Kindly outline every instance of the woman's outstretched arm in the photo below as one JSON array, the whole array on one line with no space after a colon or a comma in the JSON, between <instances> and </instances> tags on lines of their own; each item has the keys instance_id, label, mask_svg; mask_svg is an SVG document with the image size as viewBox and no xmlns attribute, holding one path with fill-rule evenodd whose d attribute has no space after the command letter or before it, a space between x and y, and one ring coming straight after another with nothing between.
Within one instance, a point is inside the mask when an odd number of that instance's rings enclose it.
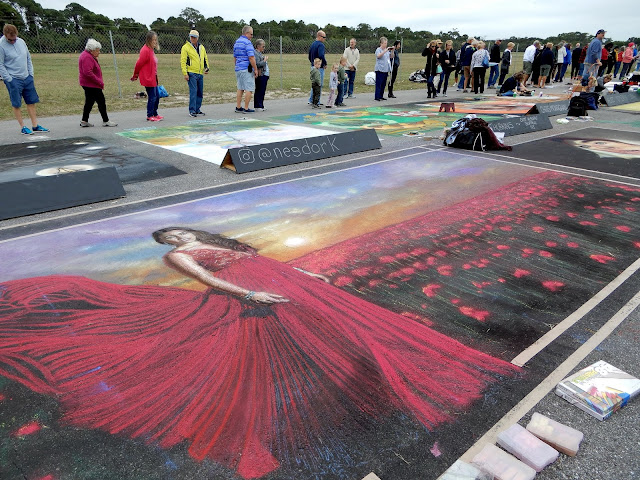
<instances>
[{"instance_id":1,"label":"woman's outstretched arm","mask_svg":"<svg viewBox=\"0 0 640 480\"><path fill-rule=\"evenodd\" d=\"M190 255L179 252L171 252L164 256L167 263L170 267L191 278L195 279L208 286L226 293L240 297L259 303L271 304L288 302L289 300L282 296L265 292L255 292L218 278L206 269L199 265Z\"/></svg>"}]
</instances>

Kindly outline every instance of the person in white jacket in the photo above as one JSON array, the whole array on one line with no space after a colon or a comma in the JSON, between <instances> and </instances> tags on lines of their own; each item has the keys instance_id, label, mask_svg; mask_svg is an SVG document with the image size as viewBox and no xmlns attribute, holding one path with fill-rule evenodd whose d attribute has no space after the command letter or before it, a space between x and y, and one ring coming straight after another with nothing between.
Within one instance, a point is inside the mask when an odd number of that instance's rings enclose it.
<instances>
[{"instance_id":1,"label":"person in white jacket","mask_svg":"<svg viewBox=\"0 0 640 480\"><path fill-rule=\"evenodd\" d=\"M347 98L355 98L353 93L354 91L354 85L357 68L360 60L360 53L356 45L356 38L350 38L349 47L345 48L343 55L347 60L345 71L348 79Z\"/></svg>"}]
</instances>

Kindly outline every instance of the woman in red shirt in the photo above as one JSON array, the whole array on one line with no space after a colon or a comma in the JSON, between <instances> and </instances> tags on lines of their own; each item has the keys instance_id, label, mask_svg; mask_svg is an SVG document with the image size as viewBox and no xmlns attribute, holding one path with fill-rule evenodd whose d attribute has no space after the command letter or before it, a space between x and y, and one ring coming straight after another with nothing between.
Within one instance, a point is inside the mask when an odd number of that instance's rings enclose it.
<instances>
[{"instance_id":1,"label":"woman in red shirt","mask_svg":"<svg viewBox=\"0 0 640 480\"><path fill-rule=\"evenodd\" d=\"M146 35L145 40L145 44L140 51L139 58L136 63L131 81L134 81L139 78L140 84L145 87L148 96L147 109L147 121L161 121L164 117L158 115L159 97L157 71L157 58L154 51L159 49L158 44L158 38L156 32L150 31Z\"/></svg>"},{"instance_id":2,"label":"woman in red shirt","mask_svg":"<svg viewBox=\"0 0 640 480\"><path fill-rule=\"evenodd\" d=\"M101 68L98 61L98 57L100 53L101 44L91 37L87 42L85 49L81 54L79 58L79 82L85 93L85 101L80 127L91 127L94 125L88 122L89 116L94 104L97 103L99 111L103 120L103 126L108 127L116 127L117 123L110 121L107 113L105 97L103 93L104 85Z\"/></svg>"}]
</instances>

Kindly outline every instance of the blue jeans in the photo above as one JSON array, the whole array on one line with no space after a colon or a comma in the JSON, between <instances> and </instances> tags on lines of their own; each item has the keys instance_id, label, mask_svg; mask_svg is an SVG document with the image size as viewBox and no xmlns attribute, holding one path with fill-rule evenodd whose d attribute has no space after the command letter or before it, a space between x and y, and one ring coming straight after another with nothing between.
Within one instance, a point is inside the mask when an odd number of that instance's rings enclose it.
<instances>
[{"instance_id":1,"label":"blue jeans","mask_svg":"<svg viewBox=\"0 0 640 480\"><path fill-rule=\"evenodd\" d=\"M343 82L338 84L337 91L337 95L335 103L337 105L343 103L345 86L346 80Z\"/></svg>"},{"instance_id":2,"label":"blue jeans","mask_svg":"<svg viewBox=\"0 0 640 480\"><path fill-rule=\"evenodd\" d=\"M323 86L324 78L325 68L320 68L319 70L321 79L320 86L320 97L321 99L322 84ZM313 101L313 88L310 93L309 101L312 105ZM311 70L314 68L312 64L310 71Z\"/></svg>"},{"instance_id":3,"label":"blue jeans","mask_svg":"<svg viewBox=\"0 0 640 480\"><path fill-rule=\"evenodd\" d=\"M620 72L621 63L623 62L615 62L614 69L614 77L617 77L619 70Z\"/></svg>"},{"instance_id":4,"label":"blue jeans","mask_svg":"<svg viewBox=\"0 0 640 480\"><path fill-rule=\"evenodd\" d=\"M380 99L384 97L384 93L387 82L388 72L375 71L376 84L375 85L375 100Z\"/></svg>"},{"instance_id":5,"label":"blue jeans","mask_svg":"<svg viewBox=\"0 0 640 480\"><path fill-rule=\"evenodd\" d=\"M437 92L440 93L440 89L444 80L445 72L444 68L442 71L439 75L439 79L438 83Z\"/></svg>"},{"instance_id":6,"label":"blue jeans","mask_svg":"<svg viewBox=\"0 0 640 480\"><path fill-rule=\"evenodd\" d=\"M441 75L440 74L440 79L438 85L437 90L438 94L442 89L442 93L446 94L450 76L452 72L452 70L448 69L444 69Z\"/></svg>"},{"instance_id":7,"label":"blue jeans","mask_svg":"<svg viewBox=\"0 0 640 480\"><path fill-rule=\"evenodd\" d=\"M147 106L147 118L153 117L158 115L158 111L159 101L160 98L158 92L158 86L152 87L145 87L146 92L148 97Z\"/></svg>"},{"instance_id":8,"label":"blue jeans","mask_svg":"<svg viewBox=\"0 0 640 480\"><path fill-rule=\"evenodd\" d=\"M488 82L488 87L491 87L495 85L498 79L499 75L499 64L497 64L490 67L490 72Z\"/></svg>"},{"instance_id":9,"label":"blue jeans","mask_svg":"<svg viewBox=\"0 0 640 480\"><path fill-rule=\"evenodd\" d=\"M356 71L354 70L346 70L346 72L348 79L348 90L347 94L348 96L352 96L353 94Z\"/></svg>"},{"instance_id":10,"label":"blue jeans","mask_svg":"<svg viewBox=\"0 0 640 480\"><path fill-rule=\"evenodd\" d=\"M563 63L561 69L557 72L555 81L559 81L563 80L569 65L568 63Z\"/></svg>"},{"instance_id":11,"label":"blue jeans","mask_svg":"<svg viewBox=\"0 0 640 480\"><path fill-rule=\"evenodd\" d=\"M189 81L188 79L189 91L189 113L195 113L199 112L202 104L203 96L203 74L188 73Z\"/></svg>"},{"instance_id":12,"label":"blue jeans","mask_svg":"<svg viewBox=\"0 0 640 480\"><path fill-rule=\"evenodd\" d=\"M465 77L463 71L462 71L460 75L460 79L458 85L458 89L462 90L464 87Z\"/></svg>"}]
</instances>

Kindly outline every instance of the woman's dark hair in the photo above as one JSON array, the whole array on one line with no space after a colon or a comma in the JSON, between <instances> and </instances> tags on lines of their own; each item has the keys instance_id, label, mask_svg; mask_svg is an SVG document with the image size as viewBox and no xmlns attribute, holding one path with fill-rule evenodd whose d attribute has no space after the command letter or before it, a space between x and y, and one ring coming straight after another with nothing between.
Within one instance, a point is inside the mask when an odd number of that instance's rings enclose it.
<instances>
[{"instance_id":1,"label":"woman's dark hair","mask_svg":"<svg viewBox=\"0 0 640 480\"><path fill-rule=\"evenodd\" d=\"M249 245L238 241L234 239L231 239L219 234L214 234L204 231L181 227L166 227L153 232L152 236L157 243L166 244L162 239L162 237L166 232L178 230L193 233L198 241L208 244L232 250L255 253L257 250Z\"/></svg>"},{"instance_id":2,"label":"woman's dark hair","mask_svg":"<svg viewBox=\"0 0 640 480\"><path fill-rule=\"evenodd\" d=\"M395 40L397 41L394 41L393 45L394 47L398 47L401 43L401 41L399 40Z\"/></svg>"}]
</instances>

